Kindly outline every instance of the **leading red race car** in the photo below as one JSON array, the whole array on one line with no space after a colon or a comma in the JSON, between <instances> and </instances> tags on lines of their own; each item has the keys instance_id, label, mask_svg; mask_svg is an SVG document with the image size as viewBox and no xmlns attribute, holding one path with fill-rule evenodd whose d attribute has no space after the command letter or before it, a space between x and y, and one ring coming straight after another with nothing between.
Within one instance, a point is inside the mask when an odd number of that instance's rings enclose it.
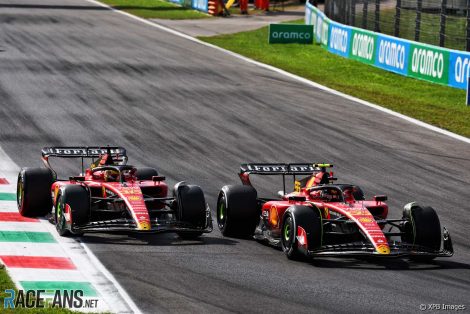
<instances>
[{"instance_id":1,"label":"leading red race car","mask_svg":"<svg viewBox=\"0 0 470 314\"><path fill-rule=\"evenodd\" d=\"M47 147L42 150L42 159L47 168L23 168L18 175L17 194L18 209L21 215L31 217L47 215L53 211L51 219L60 235L80 235L86 232L111 232L128 231L144 233L175 232L183 238L195 238L206 232L212 232L211 213L200 187L180 182L174 186L173 196L168 196L168 187L163 176L158 175L154 168L138 168L128 165L126 150L120 147ZM79 176L72 176L67 179L58 179L49 162L49 157L72 158L81 158L82 172ZM93 160L90 168L84 170L84 158Z\"/></svg>"},{"instance_id":2,"label":"leading red race car","mask_svg":"<svg viewBox=\"0 0 470 314\"><path fill-rule=\"evenodd\" d=\"M435 211L430 207L423 207L414 202L404 206L402 219L388 219L387 196L375 196L373 200L365 200L363 191L357 186L349 184L336 184L332 173L327 170L333 166L329 164L243 164L239 175L243 184L239 186L224 186L220 191L217 204L217 219L220 230L226 236L252 236L256 239L282 248L288 258L324 256L345 256L352 257L369 256L392 257L404 256L423 261L430 260L436 257L449 257L454 254L450 235L446 228L441 231L440 221ZM282 176L284 189L279 192L279 199L259 198L250 181L250 174ZM286 178L293 175L294 192L286 193ZM300 175L305 178L297 180Z\"/></svg>"}]
</instances>

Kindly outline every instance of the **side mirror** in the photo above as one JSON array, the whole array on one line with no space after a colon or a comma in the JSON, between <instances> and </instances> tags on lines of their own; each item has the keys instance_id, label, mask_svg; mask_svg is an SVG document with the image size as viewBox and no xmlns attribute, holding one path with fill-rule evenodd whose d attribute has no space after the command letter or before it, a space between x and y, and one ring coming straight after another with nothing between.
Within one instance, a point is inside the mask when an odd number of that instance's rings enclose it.
<instances>
[{"instance_id":1,"label":"side mirror","mask_svg":"<svg viewBox=\"0 0 470 314\"><path fill-rule=\"evenodd\" d=\"M388 199L386 195L377 195L373 197L374 201L379 202L383 202L388 200L386 199Z\"/></svg>"},{"instance_id":2,"label":"side mirror","mask_svg":"<svg viewBox=\"0 0 470 314\"><path fill-rule=\"evenodd\" d=\"M160 182L165 180L167 178L164 176L152 176L152 181L155 182Z\"/></svg>"}]
</instances>

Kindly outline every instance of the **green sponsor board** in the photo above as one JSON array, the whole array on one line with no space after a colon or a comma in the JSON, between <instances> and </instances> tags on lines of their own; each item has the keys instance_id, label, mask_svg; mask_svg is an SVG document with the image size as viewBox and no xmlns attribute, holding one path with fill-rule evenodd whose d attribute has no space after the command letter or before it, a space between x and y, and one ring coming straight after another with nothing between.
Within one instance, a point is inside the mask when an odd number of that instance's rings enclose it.
<instances>
[{"instance_id":1,"label":"green sponsor board","mask_svg":"<svg viewBox=\"0 0 470 314\"><path fill-rule=\"evenodd\" d=\"M313 25L289 24L269 24L269 44L278 43L294 43L313 44Z\"/></svg>"},{"instance_id":2,"label":"green sponsor board","mask_svg":"<svg viewBox=\"0 0 470 314\"><path fill-rule=\"evenodd\" d=\"M415 43L410 43L410 50L408 66L408 75L417 78L443 84L448 84L449 66L449 51L447 50L436 47L432 47L428 45L423 45Z\"/></svg>"},{"instance_id":3,"label":"green sponsor board","mask_svg":"<svg viewBox=\"0 0 470 314\"><path fill-rule=\"evenodd\" d=\"M349 56L352 59L366 63L371 64L375 64L376 52L377 34L367 31L363 31L353 28L351 34L352 39L350 47Z\"/></svg>"}]
</instances>

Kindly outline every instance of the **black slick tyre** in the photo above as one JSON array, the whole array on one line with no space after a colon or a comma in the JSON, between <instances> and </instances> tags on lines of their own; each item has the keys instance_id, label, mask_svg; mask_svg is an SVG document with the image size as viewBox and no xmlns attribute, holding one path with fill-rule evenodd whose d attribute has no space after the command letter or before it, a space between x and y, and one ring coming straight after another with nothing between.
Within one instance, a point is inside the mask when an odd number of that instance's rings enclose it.
<instances>
[{"instance_id":1,"label":"black slick tyre","mask_svg":"<svg viewBox=\"0 0 470 314\"><path fill-rule=\"evenodd\" d=\"M309 251L319 248L322 244L322 237L323 233L322 222L322 217L319 209L314 206L296 206L288 207L283 217L281 228L281 246L288 259L299 260L305 259L308 255L308 251ZM305 232L304 238L305 236L306 245L302 245L299 241L300 234L297 234L300 226Z\"/></svg>"},{"instance_id":2,"label":"black slick tyre","mask_svg":"<svg viewBox=\"0 0 470 314\"><path fill-rule=\"evenodd\" d=\"M90 197L88 192L85 187L78 185L67 185L59 191L55 208L55 223L57 232L62 236L75 236L82 235L84 232L74 231L74 226L79 226L88 222L90 213ZM70 210L70 213L72 225L68 226L66 221L65 214L66 210Z\"/></svg>"},{"instance_id":3,"label":"black slick tyre","mask_svg":"<svg viewBox=\"0 0 470 314\"><path fill-rule=\"evenodd\" d=\"M18 175L17 188L17 203L19 212L22 216L31 217L44 216L52 211L52 204L51 187L54 181L54 177L50 169L44 168L23 168Z\"/></svg>"},{"instance_id":4,"label":"black slick tyre","mask_svg":"<svg viewBox=\"0 0 470 314\"><path fill-rule=\"evenodd\" d=\"M235 186L224 186L220 192L217 203L217 221L219 229L224 236L233 237L247 237L252 236L260 217L260 211L258 207L257 196L257 192L252 186L242 185L237 185Z\"/></svg>"},{"instance_id":5,"label":"black slick tyre","mask_svg":"<svg viewBox=\"0 0 470 314\"><path fill-rule=\"evenodd\" d=\"M432 207L422 207L416 204L404 208L403 217L406 221L404 229L405 235L403 236L403 240L408 243L424 248L432 252L436 252L440 250L441 244L441 228L440 221L436 212ZM430 256L411 256L410 259L420 261L430 261L436 257Z\"/></svg>"},{"instance_id":6,"label":"black slick tyre","mask_svg":"<svg viewBox=\"0 0 470 314\"><path fill-rule=\"evenodd\" d=\"M206 222L206 203L203 191L198 185L188 185L184 182L178 182L174 188L174 196L177 202L176 215L178 221L189 224L193 228L197 228L204 229ZM183 239L195 239L202 235L203 231L189 231L187 232L181 231L176 233Z\"/></svg>"}]
</instances>

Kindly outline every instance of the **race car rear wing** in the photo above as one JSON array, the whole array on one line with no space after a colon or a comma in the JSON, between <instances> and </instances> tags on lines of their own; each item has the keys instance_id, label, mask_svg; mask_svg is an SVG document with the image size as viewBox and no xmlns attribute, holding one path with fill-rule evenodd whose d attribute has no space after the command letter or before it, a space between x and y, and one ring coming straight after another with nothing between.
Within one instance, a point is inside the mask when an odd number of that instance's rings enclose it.
<instances>
[{"instance_id":1,"label":"race car rear wing","mask_svg":"<svg viewBox=\"0 0 470 314\"><path fill-rule=\"evenodd\" d=\"M285 175L292 175L295 181L297 175L311 175L320 172L327 172L326 168L331 168L334 166L332 164L322 163L288 163L290 164L282 163L246 163L248 164L241 164L239 176L241 180L244 185L252 185L249 178L249 174L266 175L281 175L283 178L283 189L284 195L286 192L286 184Z\"/></svg>"},{"instance_id":2,"label":"race car rear wing","mask_svg":"<svg viewBox=\"0 0 470 314\"><path fill-rule=\"evenodd\" d=\"M71 146L69 147L44 147L42 150L42 159L46 167L50 169L54 174L55 178L57 178L57 174L54 170L49 163L49 157L70 158L81 158L82 172L84 174L84 158L91 158L94 162L96 157L98 158L106 154L110 154L115 161L122 165L126 164L128 159L126 150L124 148L116 146L91 146L83 147Z\"/></svg>"},{"instance_id":3,"label":"race car rear wing","mask_svg":"<svg viewBox=\"0 0 470 314\"><path fill-rule=\"evenodd\" d=\"M51 157L49 156L64 158L94 158L99 157L109 152L114 156L122 158L123 157L127 157L126 150L121 147L110 147L112 146L102 147L97 146L95 147L46 147L42 149L42 156L45 157Z\"/></svg>"},{"instance_id":4,"label":"race car rear wing","mask_svg":"<svg viewBox=\"0 0 470 314\"><path fill-rule=\"evenodd\" d=\"M314 173L314 172L323 171L327 168L333 167L333 164L305 163L292 163L288 164L280 163L248 163L246 164L242 164L240 169L240 173L256 174L261 175L310 175Z\"/></svg>"}]
</instances>

